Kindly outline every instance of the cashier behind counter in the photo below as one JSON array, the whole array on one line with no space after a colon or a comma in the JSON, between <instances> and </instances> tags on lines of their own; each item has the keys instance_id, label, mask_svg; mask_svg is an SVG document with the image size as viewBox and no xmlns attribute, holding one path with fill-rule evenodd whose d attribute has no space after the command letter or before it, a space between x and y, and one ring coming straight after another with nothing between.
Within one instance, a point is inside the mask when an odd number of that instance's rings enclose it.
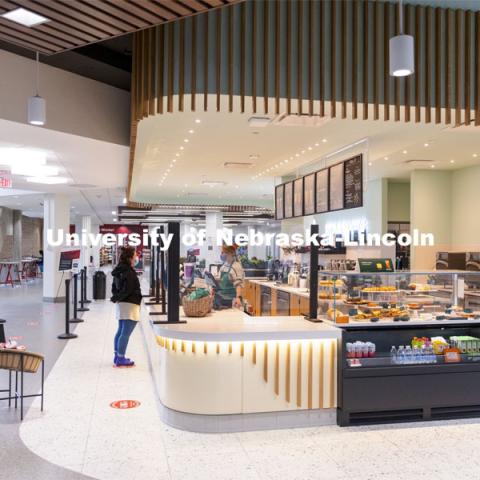
<instances>
[{"instance_id":1,"label":"cashier behind counter","mask_svg":"<svg viewBox=\"0 0 480 480\"><path fill-rule=\"evenodd\" d=\"M236 307L242 307L242 289L244 281L244 270L236 256L236 245L228 246L224 245L222 248L222 257L223 265L221 266L217 280L218 284L215 294L214 303L214 308L218 309Z\"/></svg>"}]
</instances>

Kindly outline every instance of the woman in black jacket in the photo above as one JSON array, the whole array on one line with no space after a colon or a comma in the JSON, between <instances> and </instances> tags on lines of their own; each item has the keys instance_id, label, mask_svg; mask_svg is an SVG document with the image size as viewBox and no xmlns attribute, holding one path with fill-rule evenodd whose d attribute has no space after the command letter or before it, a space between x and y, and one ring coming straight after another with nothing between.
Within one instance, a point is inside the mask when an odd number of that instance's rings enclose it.
<instances>
[{"instance_id":1,"label":"woman in black jacket","mask_svg":"<svg viewBox=\"0 0 480 480\"><path fill-rule=\"evenodd\" d=\"M133 268L137 261L135 248L131 247L122 247L119 262L112 272L113 280L111 301L116 303L116 317L119 323L118 329L114 341L114 364L118 367L133 367L135 362L125 357L125 355L130 336L135 328L140 318L140 306L142 297L139 280L136 272Z\"/></svg>"}]
</instances>

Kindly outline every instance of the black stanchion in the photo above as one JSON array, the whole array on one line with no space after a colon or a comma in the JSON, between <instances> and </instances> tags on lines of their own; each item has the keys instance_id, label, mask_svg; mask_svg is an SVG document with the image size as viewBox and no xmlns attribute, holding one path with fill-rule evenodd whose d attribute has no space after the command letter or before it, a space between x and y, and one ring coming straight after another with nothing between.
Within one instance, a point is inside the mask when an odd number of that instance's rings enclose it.
<instances>
[{"instance_id":1,"label":"black stanchion","mask_svg":"<svg viewBox=\"0 0 480 480\"><path fill-rule=\"evenodd\" d=\"M77 294L78 286L78 274L74 274L73 277L74 280L73 285L73 317L74 318L70 319L70 323L79 323L84 322L84 320L80 318L78 318L78 292Z\"/></svg>"},{"instance_id":2,"label":"black stanchion","mask_svg":"<svg viewBox=\"0 0 480 480\"><path fill-rule=\"evenodd\" d=\"M152 301L154 300L155 292L155 247L153 246L151 240L150 242L151 261L150 264L150 289L149 294L151 302Z\"/></svg>"},{"instance_id":3,"label":"black stanchion","mask_svg":"<svg viewBox=\"0 0 480 480\"><path fill-rule=\"evenodd\" d=\"M70 279L65 279L65 297L66 301L65 306L65 333L58 335L57 338L62 339L71 339L76 338L79 336L70 332Z\"/></svg>"},{"instance_id":4,"label":"black stanchion","mask_svg":"<svg viewBox=\"0 0 480 480\"><path fill-rule=\"evenodd\" d=\"M92 303L90 302L92 301L87 298L87 286L88 282L87 267L84 267L82 271L84 272L84 276L83 295L83 302L86 304Z\"/></svg>"},{"instance_id":5,"label":"black stanchion","mask_svg":"<svg viewBox=\"0 0 480 480\"><path fill-rule=\"evenodd\" d=\"M84 312L89 311L89 308L85 307L84 302L85 304L85 299L83 293L84 293L85 285L85 270L82 269L80 275L81 285L80 292L81 290L80 299L80 308L77 308L77 312Z\"/></svg>"},{"instance_id":6,"label":"black stanchion","mask_svg":"<svg viewBox=\"0 0 480 480\"><path fill-rule=\"evenodd\" d=\"M151 273L151 283L152 293L153 297L147 302L145 302L145 305L157 305L160 303L158 285L159 281L158 274L158 259L159 245L155 246L152 246L152 250ZM156 231L157 237L158 242L158 230ZM155 255L155 249L158 250ZM151 312L150 314L155 314Z\"/></svg>"}]
</instances>

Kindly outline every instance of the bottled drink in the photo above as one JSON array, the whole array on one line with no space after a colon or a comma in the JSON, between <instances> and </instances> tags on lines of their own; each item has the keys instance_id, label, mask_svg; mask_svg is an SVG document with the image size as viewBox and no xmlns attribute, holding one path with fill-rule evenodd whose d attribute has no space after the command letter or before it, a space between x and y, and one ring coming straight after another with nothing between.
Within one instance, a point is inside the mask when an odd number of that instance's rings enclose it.
<instances>
[{"instance_id":1,"label":"bottled drink","mask_svg":"<svg viewBox=\"0 0 480 480\"><path fill-rule=\"evenodd\" d=\"M391 364L397 364L397 351L395 346L392 346L390 352L390 358Z\"/></svg>"},{"instance_id":2,"label":"bottled drink","mask_svg":"<svg viewBox=\"0 0 480 480\"><path fill-rule=\"evenodd\" d=\"M405 350L403 345L400 345L398 349L397 356L397 364L405 364Z\"/></svg>"},{"instance_id":3,"label":"bottled drink","mask_svg":"<svg viewBox=\"0 0 480 480\"><path fill-rule=\"evenodd\" d=\"M413 347L412 356L412 363L416 364L421 363L420 354L419 348L416 346Z\"/></svg>"},{"instance_id":4,"label":"bottled drink","mask_svg":"<svg viewBox=\"0 0 480 480\"><path fill-rule=\"evenodd\" d=\"M405 363L408 364L412 364L413 362L413 353L411 347L411 346L407 345L405 351Z\"/></svg>"},{"instance_id":5,"label":"bottled drink","mask_svg":"<svg viewBox=\"0 0 480 480\"><path fill-rule=\"evenodd\" d=\"M428 346L427 348L424 344L421 349L420 356L421 360L420 363L425 364L425 363L429 363L428 352Z\"/></svg>"}]
</instances>

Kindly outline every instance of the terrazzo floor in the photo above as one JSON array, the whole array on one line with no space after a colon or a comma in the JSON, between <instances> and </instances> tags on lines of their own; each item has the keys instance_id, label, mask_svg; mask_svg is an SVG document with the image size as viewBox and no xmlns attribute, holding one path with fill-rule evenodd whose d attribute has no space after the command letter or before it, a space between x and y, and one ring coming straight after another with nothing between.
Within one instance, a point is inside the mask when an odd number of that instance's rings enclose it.
<instances>
[{"instance_id":1,"label":"terrazzo floor","mask_svg":"<svg viewBox=\"0 0 480 480\"><path fill-rule=\"evenodd\" d=\"M22 440L30 450L47 461L83 475L104 480L206 479L210 480L279 479L346 479L479 479L480 459L477 452L480 447L480 420L470 420L346 428L328 427L228 434L201 434L185 432L168 427L159 420L157 401L139 326L132 337L128 353L138 363L134 369L112 369L112 340L116 325L113 319L113 305L108 302L98 302L84 315L85 323L76 326L79 339L68 343L48 378L46 411L41 415L35 402L20 430ZM111 409L110 402L123 399L137 400L142 403L137 409L123 410Z\"/></svg>"}]
</instances>

